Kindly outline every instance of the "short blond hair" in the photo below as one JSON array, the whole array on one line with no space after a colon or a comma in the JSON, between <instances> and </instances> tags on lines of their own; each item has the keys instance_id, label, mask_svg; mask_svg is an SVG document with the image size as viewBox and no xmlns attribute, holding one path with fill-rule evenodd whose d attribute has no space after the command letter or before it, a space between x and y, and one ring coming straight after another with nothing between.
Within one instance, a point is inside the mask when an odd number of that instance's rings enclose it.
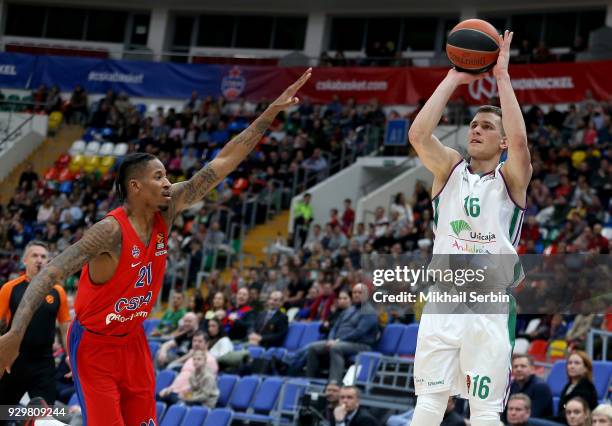
<instances>
[{"instance_id":1,"label":"short blond hair","mask_svg":"<svg viewBox=\"0 0 612 426\"><path fill-rule=\"evenodd\" d=\"M607 417L608 421L612 421L612 405L608 404L600 404L594 409L592 413L592 417L599 415Z\"/></svg>"}]
</instances>

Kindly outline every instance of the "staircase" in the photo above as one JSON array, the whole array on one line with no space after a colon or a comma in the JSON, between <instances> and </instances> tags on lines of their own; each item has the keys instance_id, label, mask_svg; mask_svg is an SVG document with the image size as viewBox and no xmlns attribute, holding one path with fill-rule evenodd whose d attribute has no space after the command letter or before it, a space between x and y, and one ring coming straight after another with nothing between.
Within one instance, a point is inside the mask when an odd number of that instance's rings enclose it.
<instances>
[{"instance_id":1,"label":"staircase","mask_svg":"<svg viewBox=\"0 0 612 426\"><path fill-rule=\"evenodd\" d=\"M46 138L29 156L26 160L19 164L0 184L0 204L6 204L14 194L19 182L19 177L24 170L28 162L32 163L35 171L41 179L47 169L52 166L61 154L68 151L74 141L80 138L84 131L82 127L75 125L65 125L55 136Z\"/></svg>"},{"instance_id":2,"label":"staircase","mask_svg":"<svg viewBox=\"0 0 612 426\"><path fill-rule=\"evenodd\" d=\"M259 266L260 262L265 261L266 257L264 249L276 239L279 233L286 241L288 232L287 231L289 218L290 214L289 210L284 210L272 219L261 225L256 226L245 234L243 245L244 260L243 267L247 268L253 266ZM221 277L222 282L228 282L231 277L231 269L228 268L222 272ZM238 266L238 262L233 262L232 267Z\"/></svg>"}]
</instances>

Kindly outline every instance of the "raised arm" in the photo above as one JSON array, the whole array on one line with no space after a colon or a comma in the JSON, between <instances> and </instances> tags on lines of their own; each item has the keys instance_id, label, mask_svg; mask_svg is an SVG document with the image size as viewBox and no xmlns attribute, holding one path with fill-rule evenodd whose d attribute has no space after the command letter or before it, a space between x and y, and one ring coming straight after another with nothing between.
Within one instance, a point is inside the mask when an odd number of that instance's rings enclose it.
<instances>
[{"instance_id":1,"label":"raised arm","mask_svg":"<svg viewBox=\"0 0 612 426\"><path fill-rule=\"evenodd\" d=\"M213 188L230 173L245 159L258 143L275 118L277 114L291 106L295 105L300 101L295 96L298 91L310 78L312 70L309 68L302 76L285 90L250 126L227 143L214 159L187 181L173 184L171 188L173 201L169 213L172 219L181 211L199 201Z\"/></svg>"},{"instance_id":2,"label":"raised arm","mask_svg":"<svg viewBox=\"0 0 612 426\"><path fill-rule=\"evenodd\" d=\"M515 202L524 203L526 191L531 178L532 172L530 153L528 147L526 129L521 109L511 84L508 68L510 49L513 33L506 30L504 36L500 35L500 52L497 63L492 72L496 79L503 116L502 121L508 144L507 160L501 168Z\"/></svg>"},{"instance_id":3,"label":"raised arm","mask_svg":"<svg viewBox=\"0 0 612 426\"><path fill-rule=\"evenodd\" d=\"M459 153L453 149L443 145L433 134L443 114L450 97L460 84L466 84L478 77L451 69L420 111L410 127L409 134L409 139L423 165L433 174L435 179L444 182L454 164L461 158Z\"/></svg>"},{"instance_id":4,"label":"raised arm","mask_svg":"<svg viewBox=\"0 0 612 426\"><path fill-rule=\"evenodd\" d=\"M116 220L110 217L102 220L91 227L79 241L69 247L56 257L32 279L26 290L15 314L10 330L4 335L0 337L0 378L5 370L10 372L10 368L17 357L19 347L31 318L55 283L61 282L69 276L75 273L96 256L105 253L113 253L121 243L121 233L120 226Z\"/></svg>"}]
</instances>

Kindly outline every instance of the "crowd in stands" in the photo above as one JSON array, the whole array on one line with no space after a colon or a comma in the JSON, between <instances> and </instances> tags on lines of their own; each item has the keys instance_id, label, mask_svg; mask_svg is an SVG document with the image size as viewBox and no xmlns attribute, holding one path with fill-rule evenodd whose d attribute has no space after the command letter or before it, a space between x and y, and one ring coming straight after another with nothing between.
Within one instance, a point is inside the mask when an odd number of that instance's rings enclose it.
<instances>
[{"instance_id":1,"label":"crowd in stands","mask_svg":"<svg viewBox=\"0 0 612 426\"><path fill-rule=\"evenodd\" d=\"M319 58L319 66L327 67L356 66L381 66L404 67L413 65L411 58L404 56L402 51L396 47L396 41L390 40L385 41L375 40L368 44L362 56L355 58L347 58L343 50L329 51L324 51ZM587 50L586 40L579 34L574 40L567 53L559 54L552 53L546 41L541 39L536 43L529 39L524 39L519 42L517 52L510 58L511 62L516 64L562 62L572 62L576 60L576 55Z\"/></svg>"},{"instance_id":2,"label":"crowd in stands","mask_svg":"<svg viewBox=\"0 0 612 426\"><path fill-rule=\"evenodd\" d=\"M329 409L328 416L358 416L360 395L356 388L340 386L355 354L374 349L386 324L414 322L419 317L411 312L384 311L369 304L369 281L362 271L361 255L412 252L427 258L433 243L431 193L419 182L412 194L398 193L387 204L377 207L372 223L355 223L354 200L347 199L325 218L313 217L311 204L318 201L306 196L297 208L294 236L274 246L266 263L247 270L233 270L230 282L222 282L217 270L207 276L204 293L196 291L187 302L179 291L174 292L158 327L149 334L150 341L157 344L155 368L177 370L176 378L157 393L158 400L215 406L219 395L216 381L217 373L273 373L323 379L328 383L329 396L345 400L344 409ZM179 218L169 239L169 270L192 258L184 288L194 286L197 274L212 247L230 244L235 235L227 235L232 221L242 222L244 200L255 199L254 214L261 223L268 217L255 207L268 205L268 199L277 193L281 209L288 207L295 175L300 175L298 192L307 188L304 177L311 175L313 184L338 170L342 153L363 153L364 141L356 129L366 126L382 129L386 116L375 100L365 106L336 100L328 105L314 105L307 100L295 111L277 119L256 152L199 207ZM612 102L597 102L589 97L566 112L534 106L525 112L534 171L519 248L521 254L609 253L612 224L610 215ZM144 151L160 156L173 180L186 179L213 157L223 143L248 125L249 120L265 108L265 101L258 105L192 96L181 110L159 110L149 118L123 94L108 93L88 109L79 103L79 89L63 110L86 116L91 127L111 129L106 138L129 143L129 152ZM593 363L583 351L587 333L593 327L612 331L612 310L596 303L597 314L586 308L578 314L519 316L517 334L530 341L567 341L567 383L558 402L548 398L546 383L535 377L530 357L514 357L512 395L507 414L507 424L526 424L525 416L552 418L569 425L595 424L597 416L610 421L609 405L596 408L599 401L593 382ZM103 217L117 202L112 185L112 170L105 176L82 175L71 193L61 193L55 185L29 169L21 176L18 190L0 213L0 245L6 254L0 260L2 283L19 272L17 253L33 238L48 242L53 256L78 239L89 225ZM281 347L293 321L319 324L319 339L299 349L270 360L255 359L249 349ZM62 370L58 368L58 388L64 400L71 395ZM452 424L461 414L450 400L446 424ZM585 287L586 300L599 295ZM66 286L73 289L79 283L73 278ZM534 320L539 320L532 330L528 325ZM369 424L378 424L363 413Z\"/></svg>"}]
</instances>

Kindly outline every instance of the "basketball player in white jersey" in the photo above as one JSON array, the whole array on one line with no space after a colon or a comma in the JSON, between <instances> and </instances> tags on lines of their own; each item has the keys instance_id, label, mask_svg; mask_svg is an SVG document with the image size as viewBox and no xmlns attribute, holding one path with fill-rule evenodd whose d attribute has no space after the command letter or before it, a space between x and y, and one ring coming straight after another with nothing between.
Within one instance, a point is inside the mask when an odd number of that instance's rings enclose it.
<instances>
[{"instance_id":1,"label":"basketball player in white jersey","mask_svg":"<svg viewBox=\"0 0 612 426\"><path fill-rule=\"evenodd\" d=\"M451 69L419 113L409 131L409 138L424 166L433 173L434 243L433 254L478 254L483 253L516 255L515 247L518 242L526 200L526 193L532 172L525 125L520 107L514 93L508 71L510 48L513 33L506 31L500 38L500 54L492 73L497 83L501 107L482 106L472 120L468 134L468 148L469 160L463 159L457 151L443 145L433 134L449 99L458 86L480 79L485 76L464 73ZM411 426L439 426L450 394L469 398L471 426L498 426L506 400L510 377L510 363L514 334L513 314L427 314L426 306L420 324L414 369L415 387L418 398ZM507 150L507 160L500 164L502 153Z\"/></svg>"}]
</instances>

